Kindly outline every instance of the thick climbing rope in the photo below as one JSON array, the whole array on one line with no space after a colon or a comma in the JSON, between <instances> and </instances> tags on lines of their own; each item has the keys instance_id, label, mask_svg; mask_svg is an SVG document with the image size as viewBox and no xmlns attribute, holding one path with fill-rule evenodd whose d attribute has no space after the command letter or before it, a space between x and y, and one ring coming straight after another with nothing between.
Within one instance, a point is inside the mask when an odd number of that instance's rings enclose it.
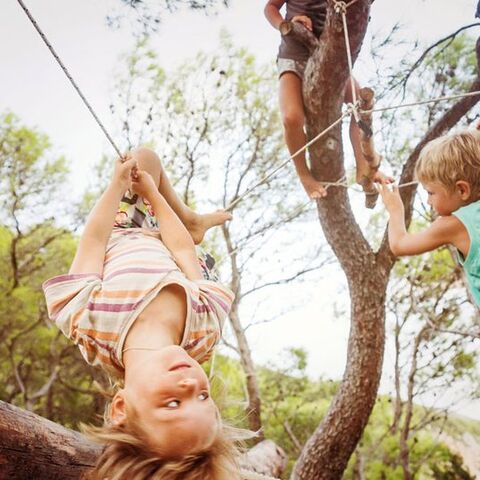
<instances>
[{"instance_id":1,"label":"thick climbing rope","mask_svg":"<svg viewBox=\"0 0 480 480\"><path fill-rule=\"evenodd\" d=\"M39 26L25 5L22 0L17 0L29 19L52 54L69 80L92 115L119 157L123 157L123 156L119 149L93 109L65 66Z\"/></svg>"}]
</instances>

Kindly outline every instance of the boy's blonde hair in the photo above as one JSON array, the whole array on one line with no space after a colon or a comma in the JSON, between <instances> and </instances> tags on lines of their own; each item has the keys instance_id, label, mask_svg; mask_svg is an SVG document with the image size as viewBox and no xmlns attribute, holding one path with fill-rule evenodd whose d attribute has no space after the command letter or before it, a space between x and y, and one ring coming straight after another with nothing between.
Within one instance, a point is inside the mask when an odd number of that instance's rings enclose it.
<instances>
[{"instance_id":1,"label":"boy's blonde hair","mask_svg":"<svg viewBox=\"0 0 480 480\"><path fill-rule=\"evenodd\" d=\"M421 151L415 170L416 178L423 183L437 182L441 184L449 191L453 191L457 181L465 181L469 183L471 188L473 201L480 198L480 130L464 130L457 133L445 135L429 142Z\"/></svg>"},{"instance_id":2,"label":"boy's blonde hair","mask_svg":"<svg viewBox=\"0 0 480 480\"><path fill-rule=\"evenodd\" d=\"M251 436L249 432L223 424L220 427L213 443L205 450L194 454L190 454L178 459L164 458L149 448L146 437L134 421L129 420L129 424L125 426L106 424L101 427L84 426L83 430L90 438L98 443L107 445L98 459L95 467L84 475L84 480L226 480L241 480L240 469L237 462L241 454L238 443Z\"/></svg>"}]
</instances>

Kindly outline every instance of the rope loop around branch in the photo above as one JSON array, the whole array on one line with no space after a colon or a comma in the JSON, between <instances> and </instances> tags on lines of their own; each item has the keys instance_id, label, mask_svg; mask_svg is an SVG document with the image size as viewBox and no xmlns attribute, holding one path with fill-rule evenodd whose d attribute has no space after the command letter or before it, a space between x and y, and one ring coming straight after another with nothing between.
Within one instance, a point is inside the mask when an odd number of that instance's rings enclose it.
<instances>
[{"instance_id":1,"label":"rope loop around branch","mask_svg":"<svg viewBox=\"0 0 480 480\"><path fill-rule=\"evenodd\" d=\"M324 181L320 182L325 188L327 190L331 187L342 187L347 188L349 187L348 182L347 176L345 174L344 176L337 180L332 182L328 181Z\"/></svg>"},{"instance_id":2,"label":"rope loop around branch","mask_svg":"<svg viewBox=\"0 0 480 480\"><path fill-rule=\"evenodd\" d=\"M333 0L334 5L334 9L337 14L345 14L347 13L347 9L358 1L359 0L351 0L351 1L347 3L346 1L342 0Z\"/></svg>"},{"instance_id":3,"label":"rope loop around branch","mask_svg":"<svg viewBox=\"0 0 480 480\"><path fill-rule=\"evenodd\" d=\"M346 15L348 6L346 2L342 0L334 0L334 9L337 14L341 14Z\"/></svg>"},{"instance_id":4,"label":"rope loop around branch","mask_svg":"<svg viewBox=\"0 0 480 480\"><path fill-rule=\"evenodd\" d=\"M361 120L360 115L360 104L359 100L358 100L353 103L348 103L346 104L347 108L346 110L349 115L353 115L354 118L357 123Z\"/></svg>"}]
</instances>

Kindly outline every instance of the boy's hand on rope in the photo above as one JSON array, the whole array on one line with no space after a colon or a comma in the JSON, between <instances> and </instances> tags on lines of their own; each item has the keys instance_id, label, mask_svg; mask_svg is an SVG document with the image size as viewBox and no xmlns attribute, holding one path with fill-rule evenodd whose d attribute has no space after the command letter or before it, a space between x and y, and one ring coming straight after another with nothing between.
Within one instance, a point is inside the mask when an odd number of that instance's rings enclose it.
<instances>
[{"instance_id":1,"label":"boy's hand on rope","mask_svg":"<svg viewBox=\"0 0 480 480\"><path fill-rule=\"evenodd\" d=\"M135 177L132 177L132 188L134 192L140 195L150 201L154 194L158 194L158 187L152 177L148 172L141 170L136 169L135 173Z\"/></svg>"},{"instance_id":2,"label":"boy's hand on rope","mask_svg":"<svg viewBox=\"0 0 480 480\"><path fill-rule=\"evenodd\" d=\"M300 23L306 28L310 31L312 31L313 30L312 21L308 16L302 15L297 15L299 16L294 16L291 21Z\"/></svg>"},{"instance_id":3,"label":"boy's hand on rope","mask_svg":"<svg viewBox=\"0 0 480 480\"><path fill-rule=\"evenodd\" d=\"M382 198L384 204L389 213L401 211L403 212L404 208L402 200L400 196L399 190L398 186L390 186L386 183L377 183L376 187Z\"/></svg>"},{"instance_id":4,"label":"boy's hand on rope","mask_svg":"<svg viewBox=\"0 0 480 480\"><path fill-rule=\"evenodd\" d=\"M116 183L122 186L126 190L131 187L132 181L136 174L137 168L137 163L135 159L130 156L130 154L127 154L123 157L117 159L114 170L112 181L112 183Z\"/></svg>"}]
</instances>

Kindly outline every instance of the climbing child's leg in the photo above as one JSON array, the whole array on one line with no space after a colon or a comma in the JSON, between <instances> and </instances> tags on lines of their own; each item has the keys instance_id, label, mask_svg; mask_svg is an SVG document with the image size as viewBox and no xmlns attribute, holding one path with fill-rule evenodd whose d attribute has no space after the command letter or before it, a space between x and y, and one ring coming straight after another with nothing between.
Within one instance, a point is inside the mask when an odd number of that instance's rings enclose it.
<instances>
[{"instance_id":1,"label":"climbing child's leg","mask_svg":"<svg viewBox=\"0 0 480 480\"><path fill-rule=\"evenodd\" d=\"M286 71L280 76L279 83L279 104L284 128L285 140L291 156L305 145L307 140L304 129L305 118L302 91L302 80L297 74L290 71ZM326 195L326 191L320 182L314 179L307 165L305 152L302 152L293 159L296 170L300 180L309 197L312 198L320 198Z\"/></svg>"},{"instance_id":2,"label":"climbing child's leg","mask_svg":"<svg viewBox=\"0 0 480 480\"><path fill-rule=\"evenodd\" d=\"M158 186L159 191L177 215L188 230L196 244L201 242L207 230L213 226L220 225L231 219L231 214L223 210L219 210L208 214L198 214L188 207L178 196L172 186L164 169L160 159L156 153L147 148L140 148L133 151L133 154L137 161L138 168L146 171L151 175Z\"/></svg>"}]
</instances>

